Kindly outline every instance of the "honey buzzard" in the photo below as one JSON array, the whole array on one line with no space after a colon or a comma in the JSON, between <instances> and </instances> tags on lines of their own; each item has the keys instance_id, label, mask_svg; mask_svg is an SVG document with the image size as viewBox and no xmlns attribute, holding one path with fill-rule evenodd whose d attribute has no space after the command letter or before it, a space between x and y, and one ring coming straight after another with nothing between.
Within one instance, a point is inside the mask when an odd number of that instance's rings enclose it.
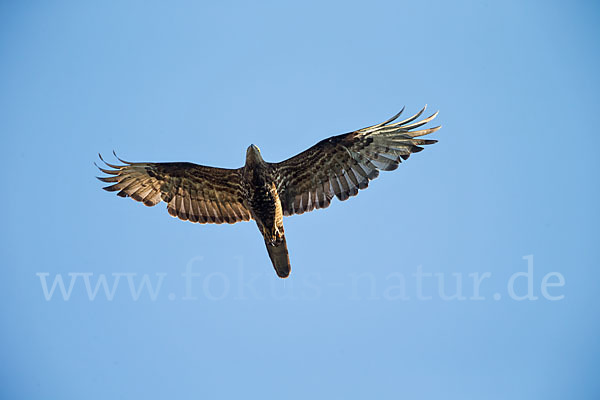
<instances>
[{"instance_id":1,"label":"honey buzzard","mask_svg":"<svg viewBox=\"0 0 600 400\"><path fill-rule=\"evenodd\" d=\"M417 138L437 131L441 126L426 129L414 130L435 119L437 112L427 118L415 122L425 110L425 106L420 112L400 122L391 123L400 116L404 108L396 115L382 123L352 132L325 139L298 155L279 163L264 162L258 146L252 145L247 148L245 165L237 169L214 168L185 162L149 163L128 162L117 158L123 165L110 164L101 159L109 168L98 168L109 176L97 178L112 185L103 188L122 197L129 197L148 206L154 206L164 200L171 216L197 223L233 223L254 219L263 237L272 263L278 276L282 278L288 277L291 270L283 224L283 217L328 207L334 196L343 201L358 194L358 190L367 188L369 181L375 179L381 170L388 171L396 169L401 161L407 159L412 154L424 149L419 146L432 144L438 141Z\"/></svg>"}]
</instances>

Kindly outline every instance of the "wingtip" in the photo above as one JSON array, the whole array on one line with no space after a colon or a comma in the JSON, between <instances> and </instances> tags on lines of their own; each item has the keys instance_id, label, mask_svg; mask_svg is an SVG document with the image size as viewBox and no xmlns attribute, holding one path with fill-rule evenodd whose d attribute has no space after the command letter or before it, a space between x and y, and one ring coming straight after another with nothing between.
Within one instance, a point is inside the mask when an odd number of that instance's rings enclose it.
<instances>
[{"instance_id":1,"label":"wingtip","mask_svg":"<svg viewBox=\"0 0 600 400\"><path fill-rule=\"evenodd\" d=\"M128 164L130 165L134 163L132 162L131 162L121 159L116 153L114 149L112 150L113 154L117 160L118 160L124 164Z\"/></svg>"},{"instance_id":2,"label":"wingtip","mask_svg":"<svg viewBox=\"0 0 600 400\"><path fill-rule=\"evenodd\" d=\"M126 166L122 165L118 165L109 163L104 160L100 153L98 153L98 155L100 159L103 163L109 167L119 170L124 167ZM99 167L98 168L103 172L108 173L110 172L105 172L107 171ZM122 161L121 159L120 161Z\"/></svg>"},{"instance_id":3,"label":"wingtip","mask_svg":"<svg viewBox=\"0 0 600 400\"><path fill-rule=\"evenodd\" d=\"M375 127L379 127L384 126L394 121L402 114L405 109L405 106L403 106L401 110L393 116L384 122L381 123L374 126Z\"/></svg>"}]
</instances>

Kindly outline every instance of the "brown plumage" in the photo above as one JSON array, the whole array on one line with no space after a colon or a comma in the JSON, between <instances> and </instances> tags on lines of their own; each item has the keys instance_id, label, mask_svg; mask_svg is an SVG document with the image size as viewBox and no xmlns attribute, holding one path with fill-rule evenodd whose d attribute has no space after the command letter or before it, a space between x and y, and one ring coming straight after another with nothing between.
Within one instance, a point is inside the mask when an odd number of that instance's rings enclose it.
<instances>
[{"instance_id":1,"label":"brown plumage","mask_svg":"<svg viewBox=\"0 0 600 400\"><path fill-rule=\"evenodd\" d=\"M291 271L283 224L283 216L303 213L318 208L327 208L334 196L343 201L357 194L359 190L367 187L370 180L375 179L381 170L392 171L412 154L423 150L422 145L432 144L437 141L417 138L439 130L440 126L419 130L415 129L433 120L437 113L418 122L413 122L425 111L424 107L420 112L405 120L393 123L403 111L383 123L323 140L302 153L280 163L268 163L263 160L258 147L252 145L247 149L245 166L237 169L223 169L182 162L174 163L137 163L120 160L124 165L106 164L110 169L97 167L109 176L97 178L112 185L103 188L153 207L163 200L170 215L185 220L202 223L233 223L254 219L264 238L269 255L278 276L285 278Z\"/></svg>"}]
</instances>

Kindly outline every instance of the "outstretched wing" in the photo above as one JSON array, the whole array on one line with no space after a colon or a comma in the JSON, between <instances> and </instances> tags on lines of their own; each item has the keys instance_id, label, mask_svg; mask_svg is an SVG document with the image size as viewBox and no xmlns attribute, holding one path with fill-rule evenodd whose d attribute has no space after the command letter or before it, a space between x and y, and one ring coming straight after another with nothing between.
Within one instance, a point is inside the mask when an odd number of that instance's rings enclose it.
<instances>
[{"instance_id":1,"label":"outstretched wing","mask_svg":"<svg viewBox=\"0 0 600 400\"><path fill-rule=\"evenodd\" d=\"M442 126L419 130L414 130L436 118L437 112L421 121L413 123L425 110L425 106L420 112L405 120L394 123L404 109L390 119L382 123L349 133L331 137L322 141L305 151L285 161L273 164L275 177L284 215L300 214L318 208L328 207L334 195L342 201L356 195L360 189L366 188L370 180L375 179L381 170L387 171L396 169L401 161L406 159L412 154L424 149L418 146L436 143L436 140L417 139L419 137L434 132Z\"/></svg>"},{"instance_id":2,"label":"outstretched wing","mask_svg":"<svg viewBox=\"0 0 600 400\"><path fill-rule=\"evenodd\" d=\"M216 168L181 162L173 163L133 163L120 160L124 165L115 165L107 163L100 157L110 169L98 168L110 177L98 177L101 181L114 184L103 188L108 191L118 191L117 195L124 197L130 197L148 206L153 206L162 201L166 202L169 215L193 222L206 223L232 223L251 220L251 214L243 204L243 189L241 185L240 169L228 169Z\"/></svg>"}]
</instances>

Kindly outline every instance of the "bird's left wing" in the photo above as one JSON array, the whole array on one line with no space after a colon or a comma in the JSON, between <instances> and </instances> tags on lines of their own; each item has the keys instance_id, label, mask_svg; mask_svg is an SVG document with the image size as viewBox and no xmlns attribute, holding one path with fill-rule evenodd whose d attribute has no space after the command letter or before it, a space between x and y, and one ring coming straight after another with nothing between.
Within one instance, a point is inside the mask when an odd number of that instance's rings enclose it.
<instances>
[{"instance_id":1,"label":"bird's left wing","mask_svg":"<svg viewBox=\"0 0 600 400\"><path fill-rule=\"evenodd\" d=\"M334 195L342 201L356 195L360 189L366 188L370 180L375 179L381 170L387 171L396 169L401 161L406 159L413 153L423 150L421 146L435 143L438 141L417 138L439 130L440 126L427 129L414 130L434 119L437 113L418 122L414 122L426 110L423 108L420 112L405 120L393 123L403 111L385 122L349 133L331 137L322 141L305 151L285 161L272 164L277 187L284 215L300 214L318 208L328 207Z\"/></svg>"},{"instance_id":2,"label":"bird's left wing","mask_svg":"<svg viewBox=\"0 0 600 400\"><path fill-rule=\"evenodd\" d=\"M104 161L110 169L97 167L103 172L111 176L97 178L112 185L103 188L108 191L116 191L120 197L129 197L148 206L153 206L162 201L166 202L169 215L193 222L206 223L232 223L251 220L251 215L248 209L243 205L243 188L241 184L241 169L228 169L209 167L186 162L166 163L136 163L128 162L118 159L125 165L117 165L109 164Z\"/></svg>"}]
</instances>

